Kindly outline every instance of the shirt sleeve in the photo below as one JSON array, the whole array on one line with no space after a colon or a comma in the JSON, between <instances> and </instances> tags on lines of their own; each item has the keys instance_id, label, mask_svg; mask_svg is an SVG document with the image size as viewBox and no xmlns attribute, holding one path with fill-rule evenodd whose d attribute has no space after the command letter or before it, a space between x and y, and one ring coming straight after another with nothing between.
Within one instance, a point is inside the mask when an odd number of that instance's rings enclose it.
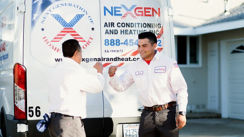
<instances>
[{"instance_id":1,"label":"shirt sleeve","mask_svg":"<svg viewBox=\"0 0 244 137\"><path fill-rule=\"evenodd\" d=\"M111 77L109 83L113 88L115 90L119 92L124 91L130 87L134 82L132 75L127 71L125 72L119 77L115 75L116 76Z\"/></svg>"},{"instance_id":2,"label":"shirt sleeve","mask_svg":"<svg viewBox=\"0 0 244 137\"><path fill-rule=\"evenodd\" d=\"M79 86L80 90L92 93L97 93L102 91L104 86L105 81L103 75L100 73L93 73L88 71L84 71L84 70L80 73L79 78L80 76L80 85L79 83L80 87Z\"/></svg>"},{"instance_id":3,"label":"shirt sleeve","mask_svg":"<svg viewBox=\"0 0 244 137\"><path fill-rule=\"evenodd\" d=\"M170 84L174 92L175 94L176 92L177 98L178 109L179 111L183 111L187 112L186 111L188 100L188 98L187 85L183 76L179 68L177 63L175 61L172 66L172 68L169 76L170 78Z\"/></svg>"}]
</instances>

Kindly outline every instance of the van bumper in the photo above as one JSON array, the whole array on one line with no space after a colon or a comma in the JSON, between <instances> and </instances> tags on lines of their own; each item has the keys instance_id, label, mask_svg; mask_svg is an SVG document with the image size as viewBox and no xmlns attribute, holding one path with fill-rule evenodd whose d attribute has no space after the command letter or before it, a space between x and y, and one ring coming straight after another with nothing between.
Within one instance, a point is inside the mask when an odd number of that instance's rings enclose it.
<instances>
[{"instance_id":1,"label":"van bumper","mask_svg":"<svg viewBox=\"0 0 244 137\"><path fill-rule=\"evenodd\" d=\"M36 128L36 124L40 121L38 120L30 120L24 121L14 120L13 116L8 116L8 118L6 118L6 127L7 137L50 137L48 129L46 129L43 133L39 132ZM113 126L112 119L110 118L91 118L89 119L84 119L83 121L85 125L86 136L89 137L109 137L113 130Z\"/></svg>"},{"instance_id":2,"label":"van bumper","mask_svg":"<svg viewBox=\"0 0 244 137\"><path fill-rule=\"evenodd\" d=\"M12 115L6 115L5 118L6 122L5 120L5 125L7 137L11 136L12 137L27 137L28 125L26 124L26 120L23 121L17 120L16 121Z\"/></svg>"},{"instance_id":3,"label":"van bumper","mask_svg":"<svg viewBox=\"0 0 244 137\"><path fill-rule=\"evenodd\" d=\"M6 129L7 137L49 137L48 129L47 131L46 129L44 133L42 133L38 132L36 128L36 123L40 120L15 120L13 116L11 115L6 115L6 120L5 125L6 123Z\"/></svg>"},{"instance_id":4,"label":"van bumper","mask_svg":"<svg viewBox=\"0 0 244 137\"><path fill-rule=\"evenodd\" d=\"M84 119L83 121L85 125L85 128L87 137L114 137L123 136L122 131L121 124L130 123L139 123L139 117L126 117L120 118L122 117L118 117L116 118L92 118ZM43 133L40 133L36 128L36 124L40 121L38 120L30 120L24 121L14 120L13 117L9 116L6 120L7 137L11 136L12 137L50 137L49 133L47 128ZM102 126L103 128L100 127Z\"/></svg>"}]
</instances>

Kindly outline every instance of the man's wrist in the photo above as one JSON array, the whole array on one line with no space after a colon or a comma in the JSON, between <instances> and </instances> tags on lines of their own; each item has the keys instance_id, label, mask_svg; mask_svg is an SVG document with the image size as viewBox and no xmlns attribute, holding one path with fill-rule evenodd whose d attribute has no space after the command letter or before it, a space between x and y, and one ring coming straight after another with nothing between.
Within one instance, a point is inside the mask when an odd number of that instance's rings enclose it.
<instances>
[{"instance_id":1,"label":"man's wrist","mask_svg":"<svg viewBox=\"0 0 244 137\"><path fill-rule=\"evenodd\" d=\"M178 114L184 116L186 116L186 112L184 111L179 111Z\"/></svg>"}]
</instances>

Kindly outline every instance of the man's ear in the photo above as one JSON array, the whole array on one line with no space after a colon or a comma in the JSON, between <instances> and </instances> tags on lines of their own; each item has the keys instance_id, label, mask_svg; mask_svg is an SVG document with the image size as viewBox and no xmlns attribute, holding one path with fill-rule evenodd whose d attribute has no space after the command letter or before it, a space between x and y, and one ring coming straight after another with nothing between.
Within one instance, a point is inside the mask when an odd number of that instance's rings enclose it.
<instances>
[{"instance_id":1,"label":"man's ear","mask_svg":"<svg viewBox=\"0 0 244 137\"><path fill-rule=\"evenodd\" d=\"M78 51L76 50L73 55L72 58L75 59L77 57Z\"/></svg>"},{"instance_id":2,"label":"man's ear","mask_svg":"<svg viewBox=\"0 0 244 137\"><path fill-rule=\"evenodd\" d=\"M153 46L154 49L156 49L157 45L157 43L154 43Z\"/></svg>"},{"instance_id":3,"label":"man's ear","mask_svg":"<svg viewBox=\"0 0 244 137\"><path fill-rule=\"evenodd\" d=\"M77 50L76 50L73 55L73 56L77 56Z\"/></svg>"},{"instance_id":4,"label":"man's ear","mask_svg":"<svg viewBox=\"0 0 244 137\"><path fill-rule=\"evenodd\" d=\"M77 55L80 54L78 50L76 50L74 54L75 56L79 56Z\"/></svg>"}]
</instances>

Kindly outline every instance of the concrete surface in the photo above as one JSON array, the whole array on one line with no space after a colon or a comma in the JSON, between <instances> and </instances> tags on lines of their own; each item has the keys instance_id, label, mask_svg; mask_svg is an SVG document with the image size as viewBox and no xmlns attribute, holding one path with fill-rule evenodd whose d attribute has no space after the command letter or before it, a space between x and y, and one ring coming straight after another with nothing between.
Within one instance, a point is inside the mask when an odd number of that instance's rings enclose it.
<instances>
[{"instance_id":1,"label":"concrete surface","mask_svg":"<svg viewBox=\"0 0 244 137\"><path fill-rule=\"evenodd\" d=\"M181 130L180 131L180 136L178 137L244 137L244 120L229 119L211 118L206 119L200 118L202 119L189 119L188 118L186 127L185 127ZM1 137L1 131L0 133L0 137Z\"/></svg>"},{"instance_id":2,"label":"concrete surface","mask_svg":"<svg viewBox=\"0 0 244 137\"><path fill-rule=\"evenodd\" d=\"M180 137L244 137L244 120L228 119L220 119L216 118L214 119L188 119L187 124L180 132Z\"/></svg>"}]
</instances>

